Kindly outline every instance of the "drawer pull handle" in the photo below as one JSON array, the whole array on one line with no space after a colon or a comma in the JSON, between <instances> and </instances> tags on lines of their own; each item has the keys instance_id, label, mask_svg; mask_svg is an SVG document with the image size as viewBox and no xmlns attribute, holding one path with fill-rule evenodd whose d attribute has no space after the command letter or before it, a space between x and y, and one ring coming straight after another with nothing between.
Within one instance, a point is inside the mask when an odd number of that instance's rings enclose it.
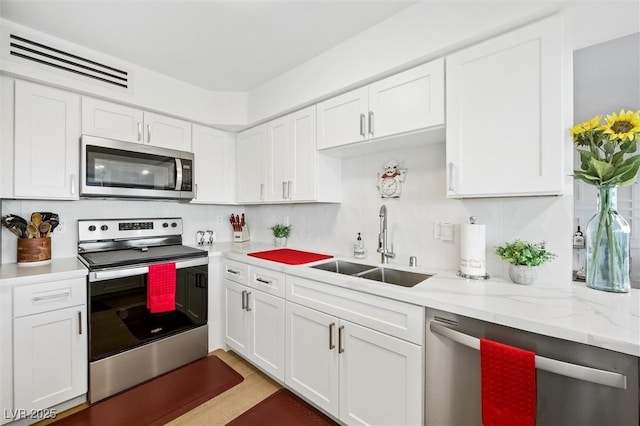
<instances>
[{"instance_id":1,"label":"drawer pull handle","mask_svg":"<svg viewBox=\"0 0 640 426\"><path fill-rule=\"evenodd\" d=\"M80 311L78 311L78 321L79 335L82 335L83 332L82 327L82 312Z\"/></svg>"},{"instance_id":2,"label":"drawer pull handle","mask_svg":"<svg viewBox=\"0 0 640 426\"><path fill-rule=\"evenodd\" d=\"M373 111L369 111L369 117L368 115L369 121L369 133L373 138L374 134L374 113Z\"/></svg>"},{"instance_id":3,"label":"drawer pull handle","mask_svg":"<svg viewBox=\"0 0 640 426\"><path fill-rule=\"evenodd\" d=\"M360 135L364 137L365 135L365 114L360 114Z\"/></svg>"},{"instance_id":4,"label":"drawer pull handle","mask_svg":"<svg viewBox=\"0 0 640 426\"><path fill-rule=\"evenodd\" d=\"M252 293L251 292L247 292L246 299L246 311L248 311L248 312L252 310L250 307L250 303L249 297Z\"/></svg>"},{"instance_id":5,"label":"drawer pull handle","mask_svg":"<svg viewBox=\"0 0 640 426\"><path fill-rule=\"evenodd\" d=\"M244 310L246 310L247 301L246 300L247 291L243 290L242 293L242 304L241 308Z\"/></svg>"},{"instance_id":6,"label":"drawer pull handle","mask_svg":"<svg viewBox=\"0 0 640 426\"><path fill-rule=\"evenodd\" d=\"M67 291L63 293L58 293L49 295L37 296L33 296L32 299L35 302L54 299L61 298L65 298L70 296L71 295L71 291Z\"/></svg>"},{"instance_id":7,"label":"drawer pull handle","mask_svg":"<svg viewBox=\"0 0 640 426\"><path fill-rule=\"evenodd\" d=\"M338 351L339 353L343 353L344 351L343 338L343 334L344 326L340 326L338 330Z\"/></svg>"},{"instance_id":8,"label":"drawer pull handle","mask_svg":"<svg viewBox=\"0 0 640 426\"><path fill-rule=\"evenodd\" d=\"M262 278L256 278L256 282L257 281L264 284L271 285L272 283L272 281L270 280L266 280Z\"/></svg>"},{"instance_id":9,"label":"drawer pull handle","mask_svg":"<svg viewBox=\"0 0 640 426\"><path fill-rule=\"evenodd\" d=\"M240 272L232 269L230 269L228 267L227 272L231 274L238 275L240 274Z\"/></svg>"},{"instance_id":10,"label":"drawer pull handle","mask_svg":"<svg viewBox=\"0 0 640 426\"><path fill-rule=\"evenodd\" d=\"M336 347L335 346L333 339L334 330L335 326L335 322L333 322L329 324L329 349L332 350Z\"/></svg>"}]
</instances>

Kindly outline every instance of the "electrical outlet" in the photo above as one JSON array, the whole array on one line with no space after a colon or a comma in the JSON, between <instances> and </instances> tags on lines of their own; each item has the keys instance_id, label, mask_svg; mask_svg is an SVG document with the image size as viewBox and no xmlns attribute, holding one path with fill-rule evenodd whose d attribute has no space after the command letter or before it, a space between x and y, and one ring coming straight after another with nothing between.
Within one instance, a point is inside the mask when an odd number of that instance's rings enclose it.
<instances>
[{"instance_id":1,"label":"electrical outlet","mask_svg":"<svg viewBox=\"0 0 640 426\"><path fill-rule=\"evenodd\" d=\"M55 230L54 233L59 234L65 234L66 232L66 220L62 219L60 219L58 225Z\"/></svg>"},{"instance_id":2,"label":"electrical outlet","mask_svg":"<svg viewBox=\"0 0 640 426\"><path fill-rule=\"evenodd\" d=\"M288 226L289 224L289 216L284 216L283 219L283 225Z\"/></svg>"},{"instance_id":3,"label":"electrical outlet","mask_svg":"<svg viewBox=\"0 0 640 426\"><path fill-rule=\"evenodd\" d=\"M217 215L219 216L216 216L216 220L217 224L222 224L223 222L223 217L221 215Z\"/></svg>"}]
</instances>

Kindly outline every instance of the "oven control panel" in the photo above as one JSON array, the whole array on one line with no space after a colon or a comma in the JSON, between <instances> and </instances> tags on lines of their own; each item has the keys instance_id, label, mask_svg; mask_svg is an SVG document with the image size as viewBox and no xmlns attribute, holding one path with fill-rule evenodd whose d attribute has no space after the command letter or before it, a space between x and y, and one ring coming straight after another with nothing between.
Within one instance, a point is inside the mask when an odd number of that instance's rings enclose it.
<instances>
[{"instance_id":1,"label":"oven control panel","mask_svg":"<svg viewBox=\"0 0 640 426\"><path fill-rule=\"evenodd\" d=\"M125 239L145 237L158 237L174 235L181 235L183 231L183 225L182 218L155 218L153 219L114 219L78 220L78 233L79 241L91 241L104 240Z\"/></svg>"}]
</instances>

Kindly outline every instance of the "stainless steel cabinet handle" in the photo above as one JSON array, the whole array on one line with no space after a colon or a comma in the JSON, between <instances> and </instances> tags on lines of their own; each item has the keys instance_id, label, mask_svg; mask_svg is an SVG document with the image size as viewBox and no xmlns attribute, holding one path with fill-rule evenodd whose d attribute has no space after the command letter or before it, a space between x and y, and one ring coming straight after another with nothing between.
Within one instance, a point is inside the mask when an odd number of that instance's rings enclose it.
<instances>
[{"instance_id":1,"label":"stainless steel cabinet handle","mask_svg":"<svg viewBox=\"0 0 640 426\"><path fill-rule=\"evenodd\" d=\"M149 123L147 126L147 143L150 143L151 141L151 126Z\"/></svg>"},{"instance_id":2,"label":"stainless steel cabinet handle","mask_svg":"<svg viewBox=\"0 0 640 426\"><path fill-rule=\"evenodd\" d=\"M448 166L449 166L449 175L448 190L451 191L456 191L455 186L456 188L455 181L456 177L455 176L455 166L453 162L450 162Z\"/></svg>"},{"instance_id":3,"label":"stainless steel cabinet handle","mask_svg":"<svg viewBox=\"0 0 640 426\"><path fill-rule=\"evenodd\" d=\"M71 296L71 294L70 290L67 290L66 292L53 294L40 296L34 296L32 297L32 301L36 302L41 301L54 299L61 298L65 298Z\"/></svg>"},{"instance_id":4,"label":"stainless steel cabinet handle","mask_svg":"<svg viewBox=\"0 0 640 426\"><path fill-rule=\"evenodd\" d=\"M291 191L292 181L287 181L287 198L289 199L293 198L291 196Z\"/></svg>"},{"instance_id":5,"label":"stainless steel cabinet handle","mask_svg":"<svg viewBox=\"0 0 640 426\"><path fill-rule=\"evenodd\" d=\"M198 184L194 184L194 199L197 199L198 197Z\"/></svg>"},{"instance_id":6,"label":"stainless steel cabinet handle","mask_svg":"<svg viewBox=\"0 0 640 426\"><path fill-rule=\"evenodd\" d=\"M243 290L241 295L242 299L241 304L241 308L244 310L246 310L246 306L247 302L246 301L246 297L247 291Z\"/></svg>"},{"instance_id":7,"label":"stainless steel cabinet handle","mask_svg":"<svg viewBox=\"0 0 640 426\"><path fill-rule=\"evenodd\" d=\"M575 364L535 355L535 364L536 368L560 375L607 386L623 389L627 389L627 380L626 376L616 373ZM480 349L480 339L451 329L435 322L431 321L429 325L430 330L435 333L450 339L465 346L478 350Z\"/></svg>"},{"instance_id":8,"label":"stainless steel cabinet handle","mask_svg":"<svg viewBox=\"0 0 640 426\"><path fill-rule=\"evenodd\" d=\"M264 200L264 192L265 186L264 184L260 184L260 200Z\"/></svg>"},{"instance_id":9,"label":"stainless steel cabinet handle","mask_svg":"<svg viewBox=\"0 0 640 426\"><path fill-rule=\"evenodd\" d=\"M329 349L332 350L336 347L335 346L333 339L334 330L335 326L335 322L333 322L329 324Z\"/></svg>"},{"instance_id":10,"label":"stainless steel cabinet handle","mask_svg":"<svg viewBox=\"0 0 640 426\"><path fill-rule=\"evenodd\" d=\"M369 121L368 125L369 129L369 135L374 136L374 113L373 111L369 111Z\"/></svg>"},{"instance_id":11,"label":"stainless steel cabinet handle","mask_svg":"<svg viewBox=\"0 0 640 426\"><path fill-rule=\"evenodd\" d=\"M76 176L75 174L71 174L70 179L70 185L71 195L75 195L76 191Z\"/></svg>"},{"instance_id":12,"label":"stainless steel cabinet handle","mask_svg":"<svg viewBox=\"0 0 640 426\"><path fill-rule=\"evenodd\" d=\"M360 135L364 137L365 135L365 116L364 114L360 114Z\"/></svg>"},{"instance_id":13,"label":"stainless steel cabinet handle","mask_svg":"<svg viewBox=\"0 0 640 426\"><path fill-rule=\"evenodd\" d=\"M272 281L270 280L266 280L262 278L256 278L256 282L257 281L264 284L271 285L272 283Z\"/></svg>"},{"instance_id":14,"label":"stainless steel cabinet handle","mask_svg":"<svg viewBox=\"0 0 640 426\"><path fill-rule=\"evenodd\" d=\"M286 181L282 181L282 197L283 199L287 199L287 194L286 189L287 185Z\"/></svg>"},{"instance_id":15,"label":"stainless steel cabinet handle","mask_svg":"<svg viewBox=\"0 0 640 426\"><path fill-rule=\"evenodd\" d=\"M140 141L142 140L142 124L143 123L139 122L137 124L137 140Z\"/></svg>"},{"instance_id":16,"label":"stainless steel cabinet handle","mask_svg":"<svg viewBox=\"0 0 640 426\"><path fill-rule=\"evenodd\" d=\"M250 298L249 298L252 293L253 292L247 292L247 294L246 299L247 297L246 305L246 309L247 311L251 311L252 309L250 307Z\"/></svg>"},{"instance_id":17,"label":"stainless steel cabinet handle","mask_svg":"<svg viewBox=\"0 0 640 426\"><path fill-rule=\"evenodd\" d=\"M240 272L229 268L227 268L227 272L231 274L238 275L240 274Z\"/></svg>"},{"instance_id":18,"label":"stainless steel cabinet handle","mask_svg":"<svg viewBox=\"0 0 640 426\"><path fill-rule=\"evenodd\" d=\"M340 326L338 330L338 353L342 353L344 352L343 339L343 334L344 326Z\"/></svg>"},{"instance_id":19,"label":"stainless steel cabinet handle","mask_svg":"<svg viewBox=\"0 0 640 426\"><path fill-rule=\"evenodd\" d=\"M82 329L82 312L80 311L78 311L78 319L79 335L82 335L83 330Z\"/></svg>"}]
</instances>

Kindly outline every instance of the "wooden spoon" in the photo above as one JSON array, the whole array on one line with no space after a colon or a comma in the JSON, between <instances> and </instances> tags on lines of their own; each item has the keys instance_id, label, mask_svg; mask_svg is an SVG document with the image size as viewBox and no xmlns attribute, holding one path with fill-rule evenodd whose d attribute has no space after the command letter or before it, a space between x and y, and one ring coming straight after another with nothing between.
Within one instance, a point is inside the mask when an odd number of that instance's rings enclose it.
<instances>
[{"instance_id":1,"label":"wooden spoon","mask_svg":"<svg viewBox=\"0 0 640 426\"><path fill-rule=\"evenodd\" d=\"M28 234L29 234L29 238L38 238L40 234L38 229L33 223L29 223L31 224L28 224L26 229Z\"/></svg>"},{"instance_id":2,"label":"wooden spoon","mask_svg":"<svg viewBox=\"0 0 640 426\"><path fill-rule=\"evenodd\" d=\"M33 225L35 225L36 228L38 228L42 222L42 215L38 212L33 212L31 216L31 221Z\"/></svg>"},{"instance_id":3,"label":"wooden spoon","mask_svg":"<svg viewBox=\"0 0 640 426\"><path fill-rule=\"evenodd\" d=\"M40 235L41 238L49 237L50 235L49 233L51 228L51 224L49 222L45 221L40 224L38 228Z\"/></svg>"}]
</instances>

